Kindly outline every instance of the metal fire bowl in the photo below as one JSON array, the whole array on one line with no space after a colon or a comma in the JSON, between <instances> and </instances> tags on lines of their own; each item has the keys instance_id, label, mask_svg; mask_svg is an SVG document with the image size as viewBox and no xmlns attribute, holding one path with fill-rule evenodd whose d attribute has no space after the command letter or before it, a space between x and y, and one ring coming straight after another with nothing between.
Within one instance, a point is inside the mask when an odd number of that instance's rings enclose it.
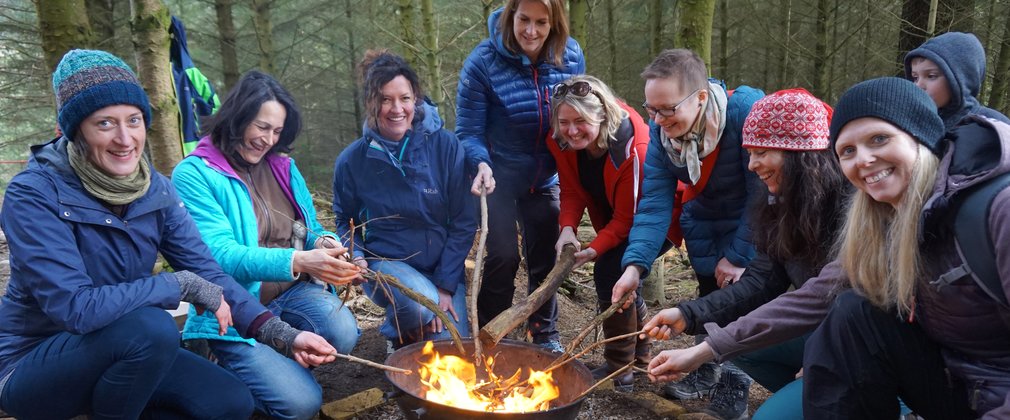
<instances>
[{"instance_id":1,"label":"metal fire bowl","mask_svg":"<svg viewBox=\"0 0 1010 420\"><path fill-rule=\"evenodd\" d=\"M553 377L559 388L560 396L552 403L553 409L527 413L483 412L457 408L425 400L418 372L419 360L428 358L421 353L425 342L418 342L398 349L386 358L385 364L414 371L410 376L386 371L385 376L397 390L395 399L407 419L415 420L426 419L551 419L568 420L576 418L584 399L574 400L593 384L592 374L580 361L574 360L552 371ZM484 349L486 355L495 356L494 370L497 375L510 376L520 367L525 374L528 368L543 371L558 355L530 343L503 339L494 349ZM434 350L443 355L456 355L470 360L473 350L473 341L469 339L463 341L463 346L468 355L460 356L451 340L434 341ZM482 369L477 368L478 379L487 379Z\"/></svg>"}]
</instances>

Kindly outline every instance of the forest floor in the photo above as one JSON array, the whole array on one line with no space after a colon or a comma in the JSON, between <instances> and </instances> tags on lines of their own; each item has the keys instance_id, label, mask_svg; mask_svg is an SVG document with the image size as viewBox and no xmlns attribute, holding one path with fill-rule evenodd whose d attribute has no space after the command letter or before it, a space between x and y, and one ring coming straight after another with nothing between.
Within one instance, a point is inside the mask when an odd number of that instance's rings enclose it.
<instances>
[{"instance_id":1,"label":"forest floor","mask_svg":"<svg viewBox=\"0 0 1010 420\"><path fill-rule=\"evenodd\" d=\"M314 370L314 375L322 386L324 394L324 403L332 402L371 388L378 388L386 392L393 390L381 371L359 364L340 360ZM562 336L562 343L567 344L596 314L596 296L593 287L591 263L574 271L569 283L570 293L559 294L559 315L558 328ZM386 340L377 330L383 319L383 311L359 292L348 303L357 317L362 334L351 355L381 363L386 359ZM597 390L587 397L577 419L592 420L621 419L654 419L659 417L651 411L636 404L629 394L608 390ZM663 280L666 300L670 304L696 297L696 282L683 254L676 249L664 256L667 275ZM391 399L372 409L358 414L357 418L367 420L400 419L404 417ZM0 294L5 292L9 275L8 248L0 232ZM690 347L694 337L682 336L673 340L654 342L653 355L665 349ZM651 383L646 376L635 374L635 393L648 392L662 394L662 384ZM751 414L771 394L755 383L751 388L749 406ZM580 359L591 368L602 363L602 350L598 349ZM674 401L690 412L704 408L709 402L705 399L692 401ZM526 291L525 269L521 268L516 280L516 300L521 297L519 291ZM649 306L649 316L654 315L660 308ZM579 236L585 239L588 232L585 226Z\"/></svg>"}]
</instances>

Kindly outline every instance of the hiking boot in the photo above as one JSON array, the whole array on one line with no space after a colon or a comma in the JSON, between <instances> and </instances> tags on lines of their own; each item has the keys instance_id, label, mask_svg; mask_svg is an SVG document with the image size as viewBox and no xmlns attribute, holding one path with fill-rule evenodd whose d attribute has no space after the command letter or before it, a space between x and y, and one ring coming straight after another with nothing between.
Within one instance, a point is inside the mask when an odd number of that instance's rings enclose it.
<instances>
[{"instance_id":1,"label":"hiking boot","mask_svg":"<svg viewBox=\"0 0 1010 420\"><path fill-rule=\"evenodd\" d=\"M633 373L630 369L612 378L615 390L621 392L633 392L634 388L634 377ZM607 363L595 369L591 370L594 382L601 380L615 371Z\"/></svg>"},{"instance_id":2,"label":"hiking boot","mask_svg":"<svg viewBox=\"0 0 1010 420\"><path fill-rule=\"evenodd\" d=\"M551 338L540 342L533 341L535 342L533 343L551 352L561 354L565 351L558 338Z\"/></svg>"},{"instance_id":3,"label":"hiking boot","mask_svg":"<svg viewBox=\"0 0 1010 420\"><path fill-rule=\"evenodd\" d=\"M753 380L737 368L724 368L720 380L713 388L711 394L711 401L708 407L700 411L709 414L724 420L748 420L748 401L749 389Z\"/></svg>"},{"instance_id":4,"label":"hiking boot","mask_svg":"<svg viewBox=\"0 0 1010 420\"><path fill-rule=\"evenodd\" d=\"M703 364L696 370L680 381L667 384L663 389L665 395L671 398L683 400L689 400L702 398L711 394L713 388L719 378L720 369L718 365L712 362L708 362Z\"/></svg>"}]
</instances>

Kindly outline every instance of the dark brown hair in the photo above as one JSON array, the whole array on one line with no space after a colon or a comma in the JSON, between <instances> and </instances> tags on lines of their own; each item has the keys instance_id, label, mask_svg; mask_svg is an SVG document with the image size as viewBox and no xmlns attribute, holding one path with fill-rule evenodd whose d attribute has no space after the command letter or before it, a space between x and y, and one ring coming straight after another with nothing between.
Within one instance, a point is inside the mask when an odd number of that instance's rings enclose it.
<instances>
[{"instance_id":1,"label":"dark brown hair","mask_svg":"<svg viewBox=\"0 0 1010 420\"><path fill-rule=\"evenodd\" d=\"M402 76L410 83L416 106L420 106L423 96L418 75L403 58L384 49L367 50L357 68L358 82L362 91L362 98L366 113L366 123L374 130L377 126L377 119L381 107L382 89L386 84L398 76Z\"/></svg>"}]
</instances>

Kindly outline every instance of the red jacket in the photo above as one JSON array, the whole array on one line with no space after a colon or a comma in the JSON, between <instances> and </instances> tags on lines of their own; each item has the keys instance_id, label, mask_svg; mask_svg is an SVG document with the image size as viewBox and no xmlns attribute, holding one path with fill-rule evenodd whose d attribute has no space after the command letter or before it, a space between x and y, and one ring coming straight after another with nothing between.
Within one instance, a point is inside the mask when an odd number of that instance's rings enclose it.
<instances>
[{"instance_id":1,"label":"red jacket","mask_svg":"<svg viewBox=\"0 0 1010 420\"><path fill-rule=\"evenodd\" d=\"M598 236L589 244L600 256L627 239L632 226L641 187L643 166L649 143L649 127L635 110L623 102L619 102L620 106L628 112L629 116L616 133L617 140L611 142L608 152L610 165L604 165L603 180L608 201L613 211L611 220L605 220L600 207L583 187L579 179L577 151L569 149L562 151L551 133L547 136L547 147L556 160L560 183L560 209L559 224L561 228L569 226L577 231L584 211L588 209L589 217ZM676 244L680 242L679 211L675 211L668 236Z\"/></svg>"}]
</instances>

